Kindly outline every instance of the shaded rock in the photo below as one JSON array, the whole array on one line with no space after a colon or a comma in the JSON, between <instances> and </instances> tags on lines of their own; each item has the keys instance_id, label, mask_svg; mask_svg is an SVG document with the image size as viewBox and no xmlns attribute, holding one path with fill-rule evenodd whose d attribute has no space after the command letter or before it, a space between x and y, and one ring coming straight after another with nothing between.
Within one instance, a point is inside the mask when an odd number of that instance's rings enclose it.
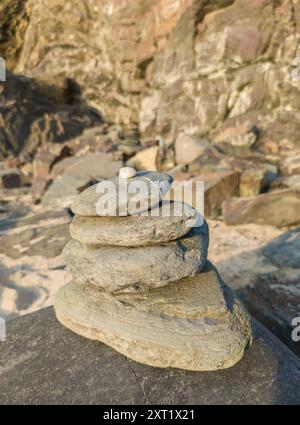
<instances>
[{"instance_id":1,"label":"shaded rock","mask_svg":"<svg viewBox=\"0 0 300 425\"><path fill-rule=\"evenodd\" d=\"M11 170L7 170L0 172L1 183L3 187L7 189L18 188L22 186L22 177L20 171L17 169L9 169Z\"/></svg>"},{"instance_id":2,"label":"shaded rock","mask_svg":"<svg viewBox=\"0 0 300 425\"><path fill-rule=\"evenodd\" d=\"M251 121L238 122L238 120L234 121L236 122L232 122L232 128L229 123L225 125L223 130L214 138L214 144L224 153L237 156L245 156L251 154L251 149L254 145L258 139L259 135L259 131L256 126L252 125Z\"/></svg>"},{"instance_id":3,"label":"shaded rock","mask_svg":"<svg viewBox=\"0 0 300 425\"><path fill-rule=\"evenodd\" d=\"M188 276L194 275L204 267L207 258L208 240L208 227L206 221L202 226L193 228L189 233L176 241L158 245L132 248L126 247L104 246L86 246L76 241L70 241L64 250L64 254L67 266L74 279L86 286L89 282L99 288L111 292L122 290L136 290L163 286Z\"/></svg>"},{"instance_id":4,"label":"shaded rock","mask_svg":"<svg viewBox=\"0 0 300 425\"><path fill-rule=\"evenodd\" d=\"M66 140L74 138L82 132L84 128L93 126L102 122L101 115L89 107L85 105L84 101L79 96L75 103L70 104L67 98L68 86L67 80L65 80L65 87L58 87L50 83L40 83L24 76L15 76L7 71L7 81L3 83L0 82L0 118L1 122L0 133L0 157L8 157L8 154L17 155L27 158L32 158L35 154L40 146L50 142L55 143L61 143Z\"/></svg>"},{"instance_id":5,"label":"shaded rock","mask_svg":"<svg viewBox=\"0 0 300 425\"><path fill-rule=\"evenodd\" d=\"M238 294L241 298L249 311L256 319L260 321L272 332L296 353L300 356L300 342L293 338L293 332L295 329L295 323L293 326L293 319L299 317L300 289L300 283L299 279L295 280L290 280L281 278L280 273L267 273L259 277L255 282L239 290Z\"/></svg>"},{"instance_id":6,"label":"shaded rock","mask_svg":"<svg viewBox=\"0 0 300 425\"><path fill-rule=\"evenodd\" d=\"M191 136L186 134L182 134L176 139L175 144L175 158L177 164L185 164L183 165L189 164L202 155L209 146L209 142L202 140L195 136Z\"/></svg>"},{"instance_id":7,"label":"shaded rock","mask_svg":"<svg viewBox=\"0 0 300 425\"><path fill-rule=\"evenodd\" d=\"M262 249L263 255L267 257L270 261L274 263L280 267L287 267L296 268L300 269L300 228L287 232L281 235L273 240Z\"/></svg>"},{"instance_id":8,"label":"shaded rock","mask_svg":"<svg viewBox=\"0 0 300 425\"><path fill-rule=\"evenodd\" d=\"M205 205L205 215L212 216L218 216L222 211L222 205L224 200L230 199L238 194L239 190L239 184L240 174L234 171L232 172L225 172L215 173L203 175L205 184L205 191L204 195Z\"/></svg>"},{"instance_id":9,"label":"shaded rock","mask_svg":"<svg viewBox=\"0 0 300 425\"><path fill-rule=\"evenodd\" d=\"M276 178L278 174L278 170L276 165L264 161L264 157L254 155L246 158L239 158L226 156L220 160L219 167L221 169L226 169L239 172L241 173L239 190L240 196L245 197L258 195L262 191L268 189Z\"/></svg>"},{"instance_id":10,"label":"shaded rock","mask_svg":"<svg viewBox=\"0 0 300 425\"><path fill-rule=\"evenodd\" d=\"M51 170L53 166L58 160L71 155L71 150L64 144L53 144L49 143L40 147L34 158L33 167L34 165L34 180L43 180L48 181L50 177Z\"/></svg>"},{"instance_id":11,"label":"shaded rock","mask_svg":"<svg viewBox=\"0 0 300 425\"><path fill-rule=\"evenodd\" d=\"M214 148L206 150L203 154L192 162L187 167L188 172L193 173L213 172L220 171L228 171L229 167L220 165L222 160L228 158Z\"/></svg>"},{"instance_id":12,"label":"shaded rock","mask_svg":"<svg viewBox=\"0 0 300 425\"><path fill-rule=\"evenodd\" d=\"M174 283L170 286L150 291L146 294L132 294L111 296L90 287L82 288L74 280L59 291L55 303L55 309L58 320L71 329L83 336L103 342L135 361L158 367L170 367L196 371L224 369L232 366L241 359L246 348L252 341L250 318L228 287L223 283L214 268L209 263L203 272L192 278Z\"/></svg>"},{"instance_id":13,"label":"shaded rock","mask_svg":"<svg viewBox=\"0 0 300 425\"><path fill-rule=\"evenodd\" d=\"M169 190L173 181L172 177L165 173L145 172L138 172L136 176L126 181L128 187L124 186L124 181L117 178L111 182L103 182L104 186L95 185L90 187L84 191L77 197L72 205L72 211L76 214L82 216L115 216L120 215L127 216L146 211L155 206L160 202ZM143 184L142 188L135 187L139 184ZM104 185L109 184L109 188Z\"/></svg>"},{"instance_id":14,"label":"shaded rock","mask_svg":"<svg viewBox=\"0 0 300 425\"><path fill-rule=\"evenodd\" d=\"M213 172L188 173L182 172L178 172L173 175L174 179L180 181L187 180L204 182L204 207L205 215L214 217L220 215L222 210L222 204L224 200L229 199L239 194L239 181L240 173L233 171L225 171L220 170Z\"/></svg>"},{"instance_id":15,"label":"shaded rock","mask_svg":"<svg viewBox=\"0 0 300 425\"><path fill-rule=\"evenodd\" d=\"M260 193L267 185L267 170L256 168L258 169L250 169L243 172L240 178L239 192L241 197L249 197L254 196Z\"/></svg>"},{"instance_id":16,"label":"shaded rock","mask_svg":"<svg viewBox=\"0 0 300 425\"><path fill-rule=\"evenodd\" d=\"M70 226L70 233L73 238L84 244L101 245L139 246L157 244L168 242L179 238L187 233L191 230L191 220L195 215L195 211L187 205L184 207L172 203L170 209L170 215L164 217L162 206L152 209L151 215L138 215L126 217L87 217L75 216ZM178 213L175 212L178 207Z\"/></svg>"},{"instance_id":17,"label":"shaded rock","mask_svg":"<svg viewBox=\"0 0 300 425\"><path fill-rule=\"evenodd\" d=\"M255 338L253 346L247 350L243 359L235 367L215 372L204 373L165 368L155 368L143 365L130 360L103 344L80 337L59 324L51 307L7 323L7 342L1 345L0 362L3 366L0 372L2 385L0 389L0 404L73 404L110 405L131 404L173 405L238 404L244 405L253 404L299 404L300 376L300 361L290 350L260 324L254 322ZM72 361L66 353L66 346L72 354Z\"/></svg>"},{"instance_id":18,"label":"shaded rock","mask_svg":"<svg viewBox=\"0 0 300 425\"><path fill-rule=\"evenodd\" d=\"M93 184L93 180L88 176L82 176L62 175L64 176L59 176L51 183L49 187L46 191L42 199L42 205L45 207L54 209L70 207L80 192L85 189L92 184ZM35 187L36 191L37 189L36 185Z\"/></svg>"},{"instance_id":19,"label":"shaded rock","mask_svg":"<svg viewBox=\"0 0 300 425\"><path fill-rule=\"evenodd\" d=\"M300 194L295 191L287 189L288 190L281 190L258 195L247 199L245 198L236 198L229 200L225 200L222 205L223 215L225 223L230 225L252 223L273 225L279 227L293 225L300 223L300 218L299 214L300 206Z\"/></svg>"},{"instance_id":20,"label":"shaded rock","mask_svg":"<svg viewBox=\"0 0 300 425\"><path fill-rule=\"evenodd\" d=\"M80 157L72 157L66 158L59 162L53 167L52 172L53 175L56 176L64 174L65 175L77 177L88 177L92 180L109 179L113 178L117 175L119 170L123 165L121 161L113 161L111 155L100 152L98 153L88 153Z\"/></svg>"}]
</instances>

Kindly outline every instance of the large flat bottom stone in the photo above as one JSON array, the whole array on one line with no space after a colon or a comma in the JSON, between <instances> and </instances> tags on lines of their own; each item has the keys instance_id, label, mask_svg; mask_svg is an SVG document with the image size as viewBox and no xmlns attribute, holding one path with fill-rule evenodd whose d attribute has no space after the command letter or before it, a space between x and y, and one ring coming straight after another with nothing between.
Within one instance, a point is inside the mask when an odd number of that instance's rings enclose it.
<instances>
[{"instance_id":1,"label":"large flat bottom stone","mask_svg":"<svg viewBox=\"0 0 300 425\"><path fill-rule=\"evenodd\" d=\"M147 366L132 361L103 344L86 339L70 331L57 322L53 309L49 308L7 323L7 342L0 342L0 404L178 404L300 404L299 396L300 390L300 360L285 346L260 324L254 323L255 339L253 346L247 350L243 359L234 367L216 372L192 372L174 369L164 369Z\"/></svg>"},{"instance_id":2,"label":"large flat bottom stone","mask_svg":"<svg viewBox=\"0 0 300 425\"><path fill-rule=\"evenodd\" d=\"M245 349L252 343L252 333L250 316L229 288L222 280L211 263L208 262L202 272L193 277L184 279L162 288L158 288L140 293L126 293L115 295L100 291L92 285L82 287L74 280L60 289L55 300L55 309L58 320L68 328L85 337L103 342L132 359L155 367L170 367L196 371L210 371L231 367L243 358Z\"/></svg>"}]
</instances>

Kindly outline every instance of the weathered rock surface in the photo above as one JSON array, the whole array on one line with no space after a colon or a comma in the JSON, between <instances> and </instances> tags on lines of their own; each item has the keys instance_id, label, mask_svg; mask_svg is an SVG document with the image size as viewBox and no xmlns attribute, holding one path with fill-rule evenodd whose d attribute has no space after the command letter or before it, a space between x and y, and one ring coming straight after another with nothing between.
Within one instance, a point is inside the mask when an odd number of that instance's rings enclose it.
<instances>
[{"instance_id":1,"label":"weathered rock surface","mask_svg":"<svg viewBox=\"0 0 300 425\"><path fill-rule=\"evenodd\" d=\"M204 171L197 173L176 172L173 176L175 181L189 180L197 182L204 182L204 208L205 216L215 217L221 215L223 201L238 195L239 191L240 173L235 171L218 170L214 172L208 172ZM192 188L195 192L195 187Z\"/></svg>"},{"instance_id":2,"label":"weathered rock surface","mask_svg":"<svg viewBox=\"0 0 300 425\"><path fill-rule=\"evenodd\" d=\"M121 161L113 161L110 155L102 152L95 153L88 153L80 157L70 157L60 161L57 165L53 167L52 173L58 175L62 174L77 177L84 177L88 176L92 180L110 179L116 176L119 170L123 165Z\"/></svg>"},{"instance_id":3,"label":"weathered rock surface","mask_svg":"<svg viewBox=\"0 0 300 425\"><path fill-rule=\"evenodd\" d=\"M67 80L64 87L56 87L55 83L41 83L25 76L15 76L8 72L6 82L0 82L0 159L10 154L30 158L36 153L39 146L49 142L60 143L78 136L85 128L100 124L102 120L100 113L87 106L84 100L77 96L73 101L69 99Z\"/></svg>"},{"instance_id":4,"label":"weathered rock surface","mask_svg":"<svg viewBox=\"0 0 300 425\"><path fill-rule=\"evenodd\" d=\"M206 221L202 226L193 228L189 233L176 241L158 245L139 247L91 246L86 246L76 241L70 241L64 249L64 254L68 269L74 278L83 285L89 282L101 289L111 292L122 290L136 290L163 286L188 276L194 275L204 267L207 259L208 239L208 227Z\"/></svg>"},{"instance_id":5,"label":"weathered rock surface","mask_svg":"<svg viewBox=\"0 0 300 425\"><path fill-rule=\"evenodd\" d=\"M147 148L139 152L127 161L127 165L133 167L138 170L148 170L157 171L158 169L158 156L159 150L158 146L153 146L148 148Z\"/></svg>"},{"instance_id":6,"label":"weathered rock surface","mask_svg":"<svg viewBox=\"0 0 300 425\"><path fill-rule=\"evenodd\" d=\"M152 245L169 242L179 238L188 233L191 229L192 220L195 216L196 211L187 205L183 206L178 203L171 203L170 208L170 215L163 217L163 208L164 202L159 207L153 208L150 215L140 215L125 217L89 217L75 216L70 226L70 231L72 238L84 244L96 245L137 246ZM175 214L178 207L178 212Z\"/></svg>"},{"instance_id":7,"label":"weathered rock surface","mask_svg":"<svg viewBox=\"0 0 300 425\"><path fill-rule=\"evenodd\" d=\"M261 192L263 188L267 186L267 170L258 168L256 169L250 169L243 172L240 178L240 182L239 191L241 197L249 197L257 195Z\"/></svg>"},{"instance_id":8,"label":"weathered rock surface","mask_svg":"<svg viewBox=\"0 0 300 425\"><path fill-rule=\"evenodd\" d=\"M187 135L182 133L175 141L175 155L176 163L185 165L190 163L197 159L200 155L204 153L207 148L209 147L209 143L194 136Z\"/></svg>"},{"instance_id":9,"label":"weathered rock surface","mask_svg":"<svg viewBox=\"0 0 300 425\"><path fill-rule=\"evenodd\" d=\"M134 362L103 344L80 337L59 324L56 319L51 307L7 323L7 342L1 343L0 358L0 376L2 384L0 388L0 404L89 404L93 405L148 404L156 405L230 404L299 404L300 378L300 361L290 350L260 324L254 322L255 338L253 346L246 351L242 360L234 367L222 371L205 373L165 368L155 368ZM73 357L66 353L66 346Z\"/></svg>"},{"instance_id":10,"label":"weathered rock surface","mask_svg":"<svg viewBox=\"0 0 300 425\"><path fill-rule=\"evenodd\" d=\"M81 176L63 175L57 177L50 185L47 190L46 190L41 203L43 207L51 209L68 208L72 205L79 193L95 182L88 176Z\"/></svg>"},{"instance_id":11,"label":"weathered rock surface","mask_svg":"<svg viewBox=\"0 0 300 425\"><path fill-rule=\"evenodd\" d=\"M51 81L61 87L67 79L80 86L84 98L114 122L137 123L144 138L155 138L158 133L171 143L182 133L199 136L208 134L225 141L234 139L233 147L235 151L241 146L252 147L258 137L253 128L260 129L277 144L285 138L299 145L299 94L298 81L293 78L297 69L292 60L298 56L299 5L291 0L277 2L252 0L187 1L169 0L153 1L135 0L104 0L100 8L97 0L74 0L72 7L63 0L52 0L47 6L43 0L26 0L26 7L8 7L6 0L0 25L6 35L0 42L0 52L7 60L11 71ZM233 135L234 120L241 118L240 131ZM243 128L244 122L250 125Z\"/></svg>"},{"instance_id":12,"label":"weathered rock surface","mask_svg":"<svg viewBox=\"0 0 300 425\"><path fill-rule=\"evenodd\" d=\"M113 216L122 215L126 216L146 211L158 205L170 188L173 181L172 177L165 173L146 172L140 171L134 177L125 181L126 185L128 182L128 190L125 185L123 189L124 180L116 178L111 182L109 187L100 188L97 184L90 187L84 191L77 197L72 205L72 211L76 214L82 216ZM143 187L139 187L139 183L143 183Z\"/></svg>"},{"instance_id":13,"label":"weathered rock surface","mask_svg":"<svg viewBox=\"0 0 300 425\"><path fill-rule=\"evenodd\" d=\"M83 288L73 281L60 290L55 301L55 309L58 320L67 327L83 336L103 342L135 361L158 367L170 367L197 371L225 369L232 366L241 359L247 346L252 343L252 334L250 318L240 303L234 297L232 292L221 280L213 266L208 263L203 271L192 278L176 282L164 288L153 289L146 293L114 296L99 291L93 287L87 286Z\"/></svg>"},{"instance_id":14,"label":"weathered rock surface","mask_svg":"<svg viewBox=\"0 0 300 425\"><path fill-rule=\"evenodd\" d=\"M273 225L279 227L300 224L300 217L299 213L300 209L300 196L299 192L287 189L288 190L280 190L258 195L256 197L246 198L234 198L230 200L225 200L222 205L223 215L225 223L230 225L252 223Z\"/></svg>"},{"instance_id":15,"label":"weathered rock surface","mask_svg":"<svg viewBox=\"0 0 300 425\"><path fill-rule=\"evenodd\" d=\"M300 269L300 228L297 228L281 235L273 240L262 249L263 255L269 259L273 263L280 267L289 267L297 269Z\"/></svg>"},{"instance_id":16,"label":"weathered rock surface","mask_svg":"<svg viewBox=\"0 0 300 425\"><path fill-rule=\"evenodd\" d=\"M296 328L300 323L292 321L299 316L300 292L300 287L299 272L297 279L290 278L284 278L283 274L279 269L279 273L266 273L258 277L255 281L238 291L237 293L244 303L250 313L295 352L299 357L300 353L300 342L297 337L299 333Z\"/></svg>"}]
</instances>

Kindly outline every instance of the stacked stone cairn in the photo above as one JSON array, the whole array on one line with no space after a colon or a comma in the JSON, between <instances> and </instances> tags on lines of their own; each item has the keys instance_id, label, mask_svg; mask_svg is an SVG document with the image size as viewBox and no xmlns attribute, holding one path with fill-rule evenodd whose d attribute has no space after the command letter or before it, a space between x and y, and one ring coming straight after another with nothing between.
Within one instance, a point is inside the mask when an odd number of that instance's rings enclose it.
<instances>
[{"instance_id":1,"label":"stacked stone cairn","mask_svg":"<svg viewBox=\"0 0 300 425\"><path fill-rule=\"evenodd\" d=\"M158 188L159 197L148 194L141 198L136 213L132 207L129 215L124 214L122 201L128 206L133 199L129 193L125 201L120 195L115 215L110 213L109 201L104 210L101 201L103 196L116 196L100 193L95 184L81 193L71 207L75 215L70 228L72 239L64 249L66 262L73 279L58 292L55 302L56 316L61 323L73 331L85 337L103 342L133 360L156 367L170 367L196 371L216 370L231 367L241 359L246 349L252 342L251 320L248 313L230 289L221 279L216 269L207 259L209 236L207 222L202 218L197 226L191 227L191 220L199 219L199 213L186 204L181 215L176 214L176 201L170 204L170 215L163 214L164 199L172 183L172 177L165 173L140 172L124 167L115 183L116 191L119 196L121 182L143 182L149 186Z\"/></svg>"}]
</instances>

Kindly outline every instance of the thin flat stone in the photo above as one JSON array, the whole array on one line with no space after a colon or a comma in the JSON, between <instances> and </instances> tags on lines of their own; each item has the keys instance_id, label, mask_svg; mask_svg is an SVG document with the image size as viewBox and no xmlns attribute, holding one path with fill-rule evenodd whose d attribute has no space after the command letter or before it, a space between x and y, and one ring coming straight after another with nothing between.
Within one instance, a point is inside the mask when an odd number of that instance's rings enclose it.
<instances>
[{"instance_id":1,"label":"thin flat stone","mask_svg":"<svg viewBox=\"0 0 300 425\"><path fill-rule=\"evenodd\" d=\"M138 215L123 217L85 217L76 215L73 220L70 226L70 231L72 238L84 244L97 245L130 246L141 246L159 244L175 240L185 235L191 230L191 226L196 215L196 211L190 206L172 202L170 205L170 216L163 216L163 211L164 207L162 205L155 207L152 211L155 215ZM176 211L177 207L181 214L177 216Z\"/></svg>"},{"instance_id":2,"label":"thin flat stone","mask_svg":"<svg viewBox=\"0 0 300 425\"><path fill-rule=\"evenodd\" d=\"M163 286L188 276L194 275L203 268L207 259L207 253L209 236L206 222L200 227L192 228L188 234L178 240L164 244L140 247L92 246L85 245L73 240L68 243L64 250L64 254L67 266L74 279L84 284L89 282L106 291L113 292L126 289L130 291Z\"/></svg>"},{"instance_id":3,"label":"thin flat stone","mask_svg":"<svg viewBox=\"0 0 300 425\"><path fill-rule=\"evenodd\" d=\"M124 216L136 214L147 210L159 204L169 190L173 180L171 176L165 173L153 172L148 172L137 172L134 177L127 179L119 179L119 176L109 182L115 184L115 190L110 189L108 192L100 193L98 183L88 188L79 195L73 203L71 208L74 214L81 216L111 216L122 215ZM136 197L139 192L132 187L134 193L130 193L125 197L120 185L120 180L122 184L137 184L144 181L146 189L138 198L139 203L135 202ZM106 202L105 205L100 204L103 198ZM100 184L107 184L108 182L100 182Z\"/></svg>"},{"instance_id":4,"label":"thin flat stone","mask_svg":"<svg viewBox=\"0 0 300 425\"><path fill-rule=\"evenodd\" d=\"M216 269L208 262L203 272L192 278L184 279L166 287L139 294L121 294L117 296L96 290L93 286L81 287L76 281L72 281L60 290L55 301L55 309L58 320L71 330L85 337L103 342L128 357L138 362L157 367L170 367L198 371L209 371L229 368L242 359L245 349L252 343L252 330L250 316L221 279Z\"/></svg>"}]
</instances>

